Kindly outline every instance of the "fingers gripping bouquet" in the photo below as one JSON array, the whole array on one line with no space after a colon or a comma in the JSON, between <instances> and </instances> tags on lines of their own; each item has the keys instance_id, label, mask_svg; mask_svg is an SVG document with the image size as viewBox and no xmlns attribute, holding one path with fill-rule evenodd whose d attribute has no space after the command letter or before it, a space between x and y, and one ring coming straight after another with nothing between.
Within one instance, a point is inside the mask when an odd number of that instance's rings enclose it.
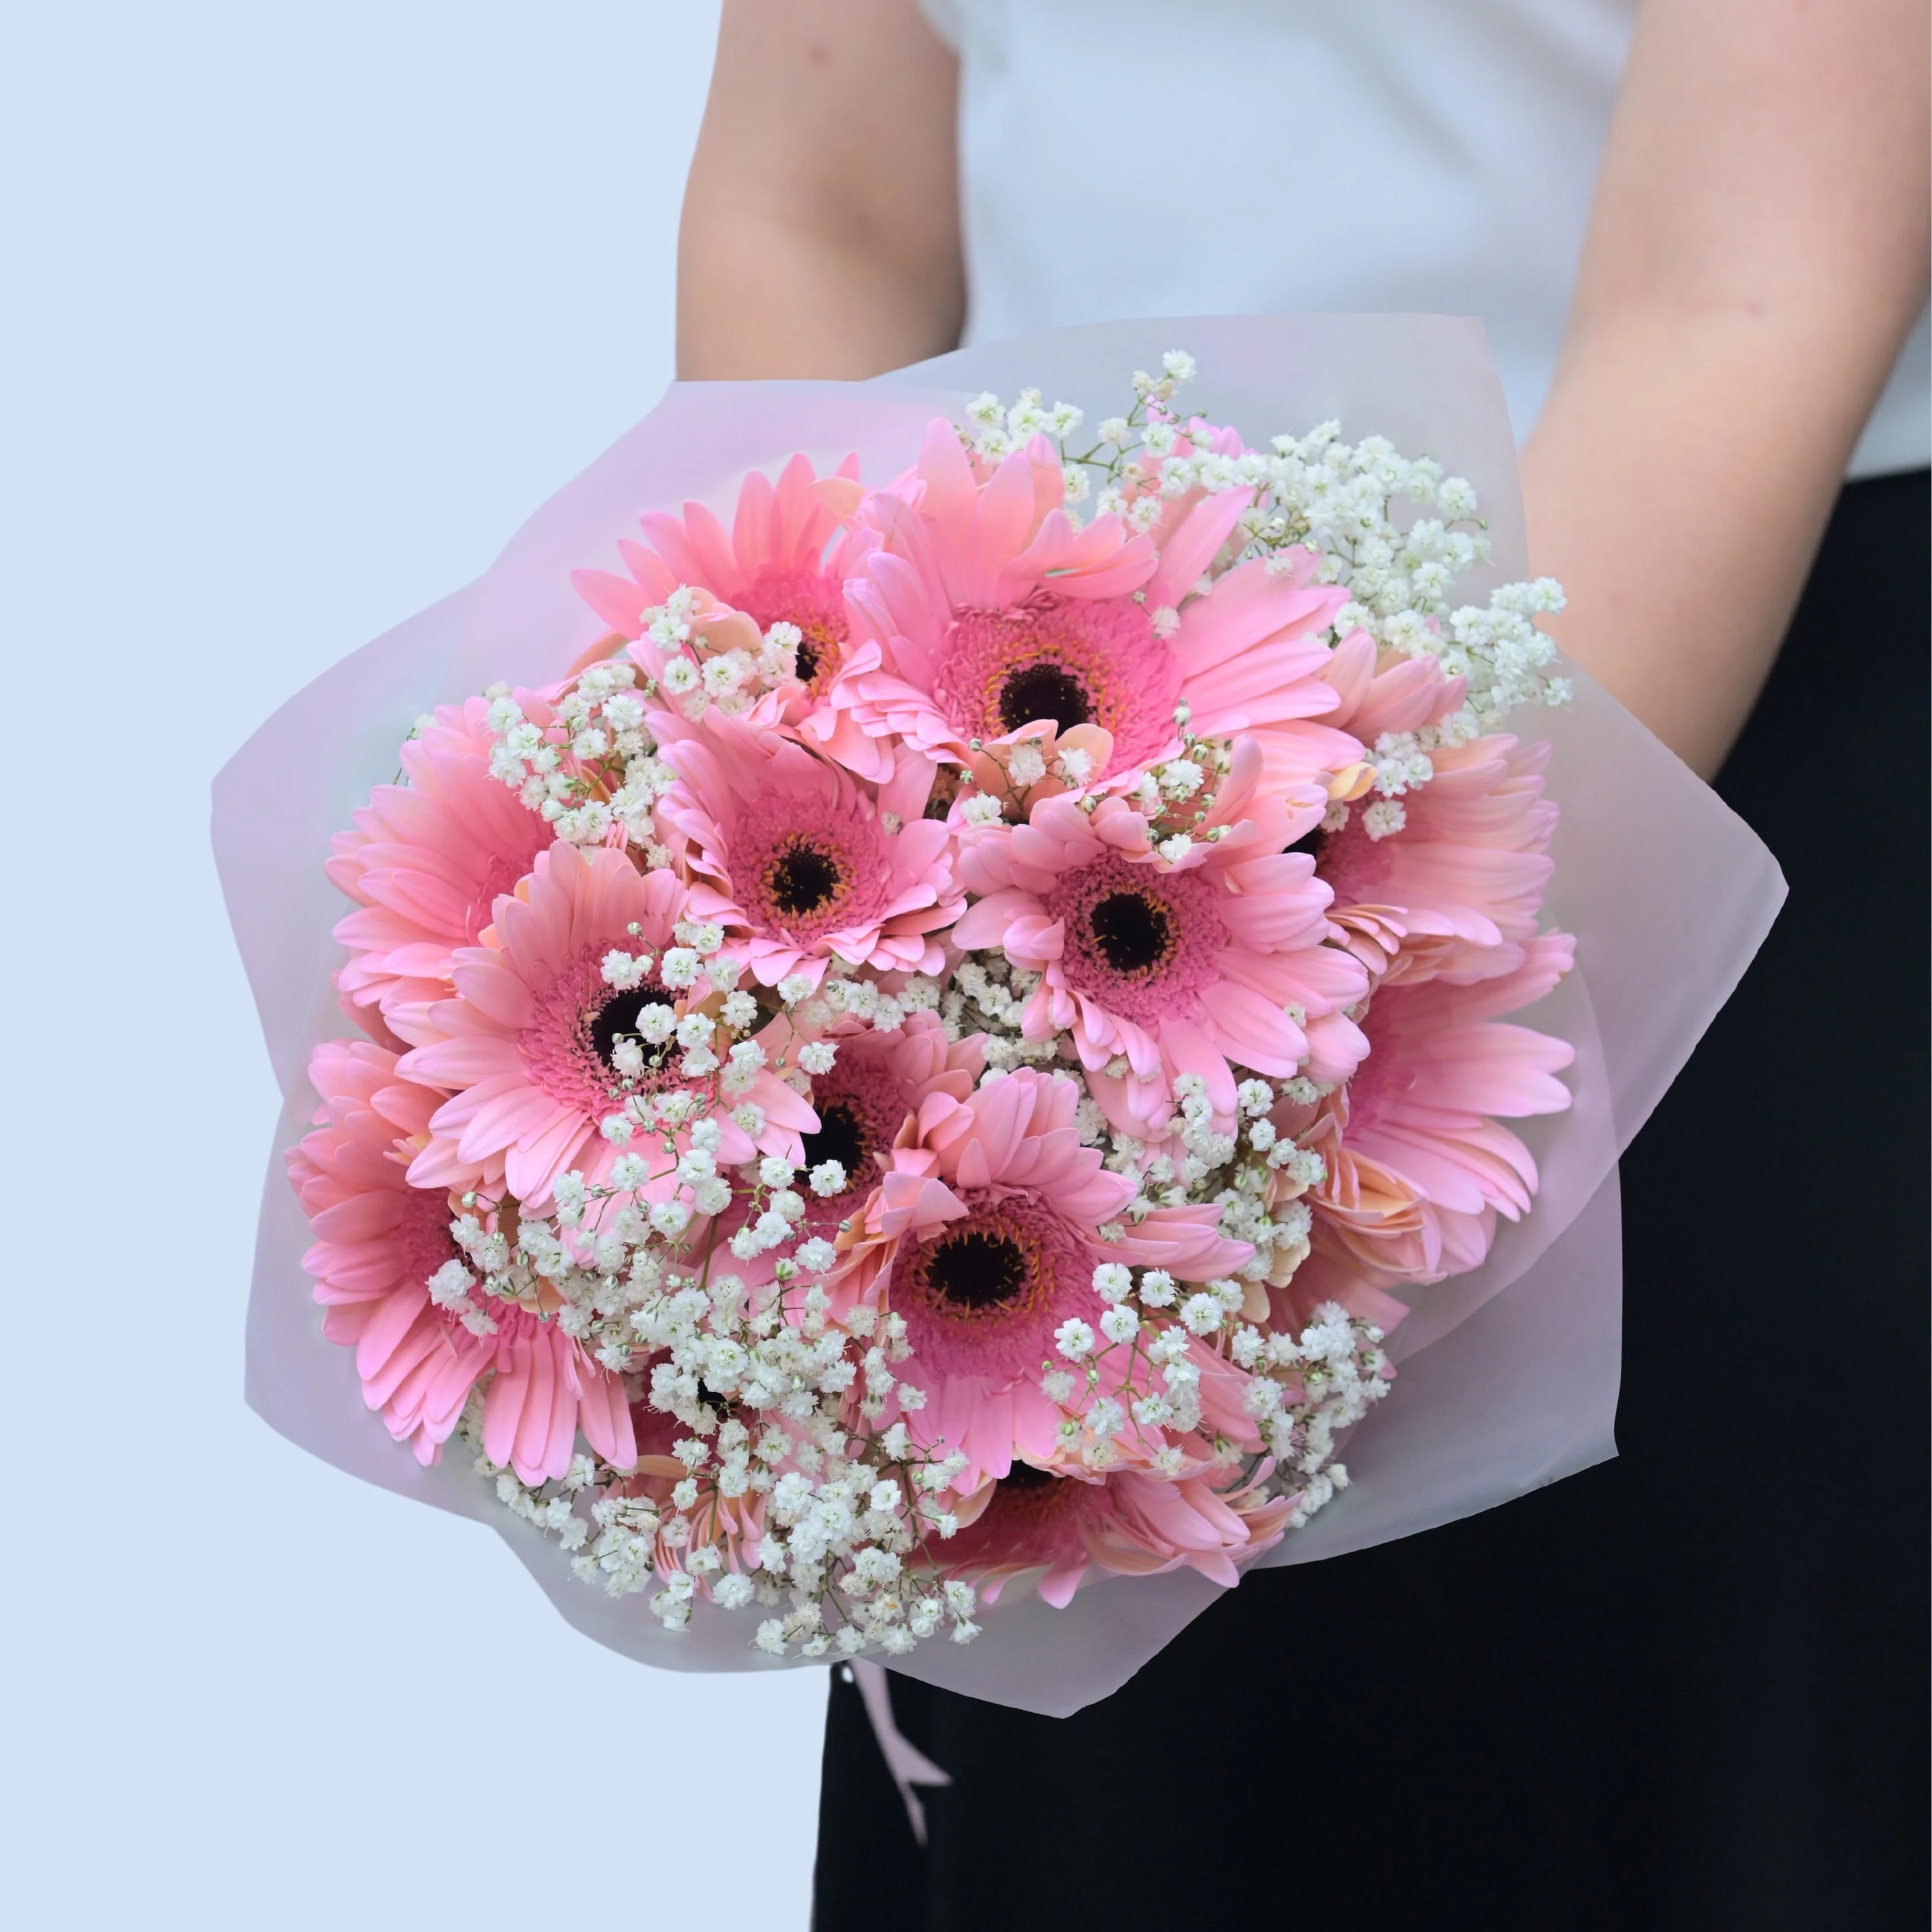
<instances>
[{"instance_id":1,"label":"fingers gripping bouquet","mask_svg":"<svg viewBox=\"0 0 1932 1932\"><path fill-rule=\"evenodd\" d=\"M317 1046L308 1072L321 1106L287 1163L314 1237L307 1256L328 1339L352 1349L365 1402L425 1465L454 1445L513 1514L561 1541L579 1576L676 1628L734 1611L759 1649L813 1657L974 1639L981 1608L1022 1581L1056 1606L1097 1574L1192 1570L1227 1585L1347 1486L1342 1441L1396 1386L1384 1342L1431 1286L1472 1270L1536 1197L1538 1165L1509 1122L1566 1108L1570 1045L1504 1017L1542 998L1572 967L1573 943L1540 917L1555 820L1534 718L1569 695L1534 616L1561 603L1546 580L1465 602L1456 587L1487 550L1470 486L1375 436L1348 445L1333 422L1256 446L1184 405L1192 360L1177 352L1090 435L1076 408L986 397L930 426L888 482L793 459L744 478L728 523L700 504L650 510L609 570L573 575L609 632L554 682L497 685L422 718L327 867L349 899L339 998L364 1036Z\"/></svg>"}]
</instances>

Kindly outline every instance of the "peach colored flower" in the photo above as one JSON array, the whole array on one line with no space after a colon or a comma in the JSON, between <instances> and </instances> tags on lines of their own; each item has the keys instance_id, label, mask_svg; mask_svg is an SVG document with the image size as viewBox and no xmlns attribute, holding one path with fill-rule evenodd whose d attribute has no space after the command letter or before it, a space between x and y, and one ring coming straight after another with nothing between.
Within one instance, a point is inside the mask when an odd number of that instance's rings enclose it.
<instances>
[{"instance_id":1,"label":"peach colored flower","mask_svg":"<svg viewBox=\"0 0 1932 1932\"><path fill-rule=\"evenodd\" d=\"M1524 945L1533 937L1552 865L1546 851L1557 820L1556 806L1544 795L1547 748L1498 734L1429 752L1433 777L1402 798L1405 822L1399 832L1378 840L1369 837L1358 809L1341 832L1322 838L1317 869L1336 892L1332 917L1370 972L1411 980L1438 975L1465 980L1511 973L1522 963ZM1340 696L1332 718L1370 747L1385 732L1412 732L1441 721L1462 704L1462 681L1444 676L1435 658L1376 652L1372 640L1358 632L1337 648L1330 677Z\"/></svg>"},{"instance_id":2,"label":"peach colored flower","mask_svg":"<svg viewBox=\"0 0 1932 1932\"><path fill-rule=\"evenodd\" d=\"M1438 1280L1477 1267L1489 1252L1498 1215L1514 1220L1530 1209L1538 1180L1531 1150L1501 1121L1567 1109L1571 1096L1557 1076L1574 1058L1568 1042L1496 1018L1540 999L1571 967L1574 940L1550 933L1529 939L1514 972L1462 987L1444 980L1383 983L1363 1018L1370 1052L1351 1082L1308 1108L1280 1108L1275 1122L1322 1156L1326 1177L1304 1196L1314 1214L1313 1252L1294 1275L1290 1300L1294 1312L1330 1296L1358 1312L1383 1315L1347 1291L1352 1281L1379 1288Z\"/></svg>"}]
</instances>

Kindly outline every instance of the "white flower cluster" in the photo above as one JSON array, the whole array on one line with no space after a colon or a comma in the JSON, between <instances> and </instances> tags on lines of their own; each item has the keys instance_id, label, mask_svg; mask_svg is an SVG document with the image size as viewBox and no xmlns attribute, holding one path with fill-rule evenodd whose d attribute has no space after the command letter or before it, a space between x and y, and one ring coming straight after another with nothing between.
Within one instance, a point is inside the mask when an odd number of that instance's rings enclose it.
<instances>
[{"instance_id":1,"label":"white flower cluster","mask_svg":"<svg viewBox=\"0 0 1932 1932\"><path fill-rule=\"evenodd\" d=\"M1191 1290L1166 1271L1106 1263L1095 1269L1093 1286L1106 1308L1096 1324L1070 1317L1055 1332L1055 1348L1066 1366L1047 1368L1040 1376L1041 1392L1060 1409L1059 1451L1097 1474L1118 1464L1131 1448L1143 1450L1148 1465L1172 1478L1193 1473L1184 1450L1166 1440L1167 1431L1186 1436L1201 1429L1203 1364L1220 1356L1246 1372L1243 1405L1259 1430L1267 1452L1246 1474L1294 1502L1290 1526L1298 1527L1348 1483L1346 1468L1333 1462L1338 1436L1387 1394L1394 1378L1379 1328L1331 1303L1321 1304L1298 1336L1263 1329L1267 1300L1233 1279L1211 1281ZM1223 1468L1244 1460L1235 1445L1217 1436L1214 1461Z\"/></svg>"},{"instance_id":2,"label":"white flower cluster","mask_svg":"<svg viewBox=\"0 0 1932 1932\"><path fill-rule=\"evenodd\" d=\"M1298 1497L1288 1525L1299 1528L1349 1483L1346 1466L1334 1460L1338 1435L1362 1419L1372 1404L1386 1397L1392 1384L1393 1370L1382 1347L1382 1330L1332 1303L1324 1303L1297 1338L1244 1326L1232 1337L1230 1354L1237 1363L1267 1370L1249 1391L1252 1406L1265 1410L1268 1387L1282 1388L1280 1403L1262 1415L1264 1437L1277 1466L1276 1484Z\"/></svg>"},{"instance_id":3,"label":"white flower cluster","mask_svg":"<svg viewBox=\"0 0 1932 1932\"><path fill-rule=\"evenodd\" d=\"M518 694L501 682L486 688L491 742L489 770L530 809L540 812L558 838L584 848L618 841L636 847L653 870L670 863L670 850L658 836L655 808L676 782L676 774L645 724L648 706L669 700L694 720L712 707L729 716L748 712L766 694L796 686L801 631L790 622L775 622L752 649L733 640L749 620L707 630L698 593L681 586L662 605L644 612L645 640L661 656L661 674L653 679L622 656L594 663L554 690Z\"/></svg>"},{"instance_id":4,"label":"white flower cluster","mask_svg":"<svg viewBox=\"0 0 1932 1932\"><path fill-rule=\"evenodd\" d=\"M478 1468L513 1512L561 1540L578 1575L618 1596L650 1592L650 1606L668 1629L683 1629L700 1598L730 1610L754 1604L782 1612L759 1626L755 1642L766 1652L902 1653L944 1626L962 1643L977 1635L970 1587L938 1576L942 1562L929 1546L954 1534L952 1488L965 1459L920 1452L901 1421L878 1426L892 1397L903 1412L921 1406L921 1391L898 1384L892 1370L907 1354L904 1320L859 1306L838 1320L813 1274L831 1264L831 1244L811 1238L776 1266L777 1280L754 1287L715 1266L716 1252L666 1231L676 1216L640 1217L603 1191L577 1186L554 1224L525 1219L514 1245L458 1222L458 1235L477 1262L500 1264L485 1286L498 1294L525 1283L561 1298L566 1331L606 1337L597 1353L665 1420L664 1453L644 1453L634 1472L580 1455L562 1480L530 1487L482 1449L480 1393L464 1425ZM760 1182L781 1179L767 1159Z\"/></svg>"},{"instance_id":5,"label":"white flower cluster","mask_svg":"<svg viewBox=\"0 0 1932 1932\"><path fill-rule=\"evenodd\" d=\"M713 707L725 716L750 712L760 698L798 682L798 652L805 639L801 628L790 622L776 622L759 637L748 620L735 613L724 623L708 623L704 598L688 586L680 586L665 602L644 612L644 642L661 665L658 676L646 682L650 691L674 702L684 716L694 721Z\"/></svg>"},{"instance_id":6,"label":"white flower cluster","mask_svg":"<svg viewBox=\"0 0 1932 1932\"><path fill-rule=\"evenodd\" d=\"M1327 422L1302 437L1276 436L1264 466L1264 487L1243 521L1252 554L1284 560L1295 547L1314 547L1323 557L1316 580L1337 584L1351 593L1334 622L1336 640L1360 628L1388 650L1438 658L1446 674L1467 680L1465 710L1416 735L1400 784L1384 784L1384 746L1378 745L1378 792L1389 800L1428 778L1426 752L1437 744L1458 744L1498 727L1519 706L1567 703L1569 681L1543 674L1556 658L1553 643L1531 620L1563 608L1562 590L1551 578L1501 586L1486 608L1452 604L1456 580L1490 555L1487 532L1477 520L1478 496L1466 478L1444 476L1439 463L1404 457L1384 437L1370 436L1353 446L1341 442L1339 423ZM1400 816L1386 813L1382 836L1400 828Z\"/></svg>"},{"instance_id":7,"label":"white flower cluster","mask_svg":"<svg viewBox=\"0 0 1932 1932\"><path fill-rule=\"evenodd\" d=\"M1172 504L1196 491L1250 490L1254 499L1208 579L1246 556L1262 556L1286 570L1304 549L1321 552L1316 581L1340 584L1351 592L1333 628L1336 640L1359 628L1389 650L1439 658L1447 674L1467 680L1466 710L1418 734L1416 750L1462 742L1497 728L1519 706L1567 704L1570 680L1548 674L1556 650L1533 619L1563 609L1562 588L1549 578L1501 586L1484 608L1453 602L1456 581L1490 554L1474 487L1430 458L1408 458L1378 435L1348 445L1333 420L1299 436L1276 435L1268 451L1251 449L1174 410L1175 393L1196 371L1190 355L1169 351L1159 377L1136 371L1132 410L1100 423L1095 443L1080 454L1064 447L1082 414L1065 404L1043 411L1037 391L1026 391L1011 409L988 394L970 405L967 446L977 458L992 462L1038 434L1060 443L1071 505L1088 501L1142 532L1155 530ZM1372 838L1401 829L1400 787L1383 791L1366 808ZM1176 620L1174 611L1154 613L1157 633ZM1406 778L1406 788L1427 782L1424 769Z\"/></svg>"},{"instance_id":8,"label":"white flower cluster","mask_svg":"<svg viewBox=\"0 0 1932 1932\"><path fill-rule=\"evenodd\" d=\"M1010 408L988 392L969 402L965 412L974 428L967 433L969 448L981 460L994 462L1040 434L1061 444L1081 425L1084 416L1079 408L1061 401L1048 408L1042 406L1041 391L1027 388ZM1070 466L1066 472L1069 500L1078 502L1086 494L1087 479L1084 471Z\"/></svg>"},{"instance_id":9,"label":"white flower cluster","mask_svg":"<svg viewBox=\"0 0 1932 1932\"><path fill-rule=\"evenodd\" d=\"M490 772L549 823L556 838L582 847L602 845L615 838L639 848L646 864L655 868L669 863L669 852L657 837L653 808L675 782L675 775L660 758L644 723L646 704L654 692L648 680L640 686L634 665L617 658L590 666L554 697L525 692L520 700L506 684L488 686Z\"/></svg>"},{"instance_id":10,"label":"white flower cluster","mask_svg":"<svg viewBox=\"0 0 1932 1932\"><path fill-rule=\"evenodd\" d=\"M905 1355L903 1322L860 1310L844 1325L829 1318L823 1290L771 1285L752 1292L737 1277L669 1275L632 1316L640 1346L650 1352L650 1403L685 1430L632 1474L579 1456L562 1480L531 1489L481 1452L479 1401L465 1436L478 1450L477 1466L514 1513L560 1538L578 1575L617 1596L651 1591L651 1607L668 1629L683 1629L700 1598L731 1610L754 1604L782 1612L760 1624L754 1642L768 1652L902 1654L944 1626L962 1643L977 1635L970 1586L936 1576L940 1562L928 1545L955 1533L949 1490L964 1458L920 1455L904 1426L848 1427L846 1395L857 1382L867 1392L858 1406L875 1419L895 1385L890 1364Z\"/></svg>"}]
</instances>

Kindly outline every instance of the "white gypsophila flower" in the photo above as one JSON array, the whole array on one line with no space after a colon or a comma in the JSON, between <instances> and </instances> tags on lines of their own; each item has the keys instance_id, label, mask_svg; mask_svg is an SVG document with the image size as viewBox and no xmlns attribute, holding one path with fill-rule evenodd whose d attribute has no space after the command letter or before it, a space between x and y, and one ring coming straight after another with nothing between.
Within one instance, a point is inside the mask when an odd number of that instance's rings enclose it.
<instances>
[{"instance_id":1,"label":"white gypsophila flower","mask_svg":"<svg viewBox=\"0 0 1932 1932\"><path fill-rule=\"evenodd\" d=\"M1210 1294L1198 1293L1192 1296L1181 1306L1180 1318L1191 1333L1204 1336L1216 1331L1222 1324L1226 1312L1219 1299Z\"/></svg>"},{"instance_id":2,"label":"white gypsophila flower","mask_svg":"<svg viewBox=\"0 0 1932 1932\"><path fill-rule=\"evenodd\" d=\"M433 1301L439 1306L453 1310L467 1304L470 1289L475 1286L475 1279L460 1262L452 1258L442 1265L427 1279L426 1286Z\"/></svg>"},{"instance_id":3,"label":"white gypsophila flower","mask_svg":"<svg viewBox=\"0 0 1932 1932\"><path fill-rule=\"evenodd\" d=\"M665 986L681 991L692 986L698 978L701 963L694 950L680 945L665 950L659 964L659 976Z\"/></svg>"},{"instance_id":4,"label":"white gypsophila flower","mask_svg":"<svg viewBox=\"0 0 1932 1932\"><path fill-rule=\"evenodd\" d=\"M1178 1288L1174 1277L1162 1269L1147 1270L1142 1276L1138 1297L1144 1306L1154 1310L1172 1306L1177 1298Z\"/></svg>"},{"instance_id":5,"label":"white gypsophila flower","mask_svg":"<svg viewBox=\"0 0 1932 1932\"><path fill-rule=\"evenodd\" d=\"M649 952L635 954L614 950L606 954L602 963L601 975L604 982L619 990L632 988L642 982L653 962Z\"/></svg>"},{"instance_id":6,"label":"white gypsophila flower","mask_svg":"<svg viewBox=\"0 0 1932 1932\"><path fill-rule=\"evenodd\" d=\"M1406 809L1399 800L1385 798L1375 800L1363 808L1360 816L1364 830L1372 842L1380 842L1402 830L1406 824Z\"/></svg>"},{"instance_id":7,"label":"white gypsophila flower","mask_svg":"<svg viewBox=\"0 0 1932 1932\"><path fill-rule=\"evenodd\" d=\"M1056 1349L1064 1357L1072 1360L1082 1360L1091 1354L1095 1342L1094 1331L1086 1322L1077 1318L1070 1318L1062 1322L1054 1332Z\"/></svg>"},{"instance_id":8,"label":"white gypsophila flower","mask_svg":"<svg viewBox=\"0 0 1932 1932\"><path fill-rule=\"evenodd\" d=\"M1415 734L1387 732L1377 737L1370 762L1375 772L1374 788L1384 798L1395 798L1427 782L1433 773L1433 766L1426 752L1420 748Z\"/></svg>"}]
</instances>

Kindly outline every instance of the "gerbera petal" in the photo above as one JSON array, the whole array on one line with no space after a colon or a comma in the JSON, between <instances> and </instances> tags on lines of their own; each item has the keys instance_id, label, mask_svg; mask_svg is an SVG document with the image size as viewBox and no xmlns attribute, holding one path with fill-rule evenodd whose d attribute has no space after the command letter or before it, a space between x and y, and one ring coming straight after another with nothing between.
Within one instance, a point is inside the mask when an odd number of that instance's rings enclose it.
<instances>
[{"instance_id":1,"label":"gerbera petal","mask_svg":"<svg viewBox=\"0 0 1932 1932\"><path fill-rule=\"evenodd\" d=\"M1206 496L1192 506L1161 547L1158 566L1145 586L1150 606L1178 606L1225 544L1242 514L1254 499L1252 489L1234 488Z\"/></svg>"}]
</instances>

